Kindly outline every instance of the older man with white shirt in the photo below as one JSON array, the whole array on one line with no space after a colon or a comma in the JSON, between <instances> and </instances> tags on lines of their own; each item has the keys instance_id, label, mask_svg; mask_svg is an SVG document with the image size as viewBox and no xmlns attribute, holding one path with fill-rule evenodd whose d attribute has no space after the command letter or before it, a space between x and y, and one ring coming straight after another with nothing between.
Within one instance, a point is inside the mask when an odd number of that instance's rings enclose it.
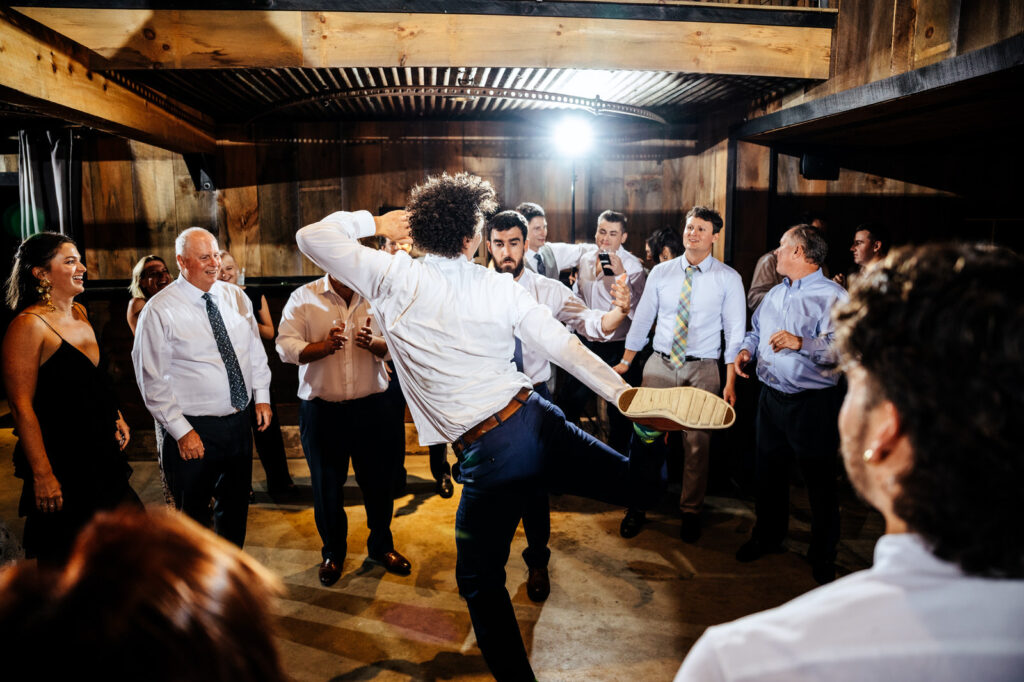
<instances>
[{"instance_id":1,"label":"older man with white shirt","mask_svg":"<svg viewBox=\"0 0 1024 682\"><path fill-rule=\"evenodd\" d=\"M163 438L162 462L168 485L179 509L206 526L210 523L209 504L213 497L213 525L218 534L240 546L244 544L252 466L252 439L249 410L254 409L260 431L266 428L272 416L269 402L270 370L249 299L239 287L219 280L220 256L216 238L203 228L193 227L182 232L175 241L180 277L150 299L140 315L132 353L137 382L148 410L169 436Z\"/></svg>"},{"instance_id":2,"label":"older man with white shirt","mask_svg":"<svg viewBox=\"0 0 1024 682\"><path fill-rule=\"evenodd\" d=\"M283 362L299 365L300 438L310 471L314 497L314 517L323 543L319 579L324 586L333 585L339 578L346 553L348 524L344 506L344 488L351 460L363 498L369 532L367 543L369 561L383 565L388 571L404 575L412 570L408 561L396 551L390 527L393 513L393 483L397 460L379 448L379 435L372 425L387 408L384 393L389 383L383 357L388 353L366 299L328 274L293 291L282 313L276 347Z\"/></svg>"},{"instance_id":3,"label":"older man with white shirt","mask_svg":"<svg viewBox=\"0 0 1024 682\"><path fill-rule=\"evenodd\" d=\"M849 386L838 422L844 463L855 490L884 516L885 532L875 547L873 567L814 590L778 608L708 629L692 648L676 677L676 682L822 681L898 680L902 682L1009 682L1024 679L1024 542L1018 496L1024 485L1024 433L1015 421L1024 410L1024 289L1024 259L1008 250L984 245L930 245L899 250L873 266L853 288L850 301L835 312L836 332Z\"/></svg>"}]
</instances>

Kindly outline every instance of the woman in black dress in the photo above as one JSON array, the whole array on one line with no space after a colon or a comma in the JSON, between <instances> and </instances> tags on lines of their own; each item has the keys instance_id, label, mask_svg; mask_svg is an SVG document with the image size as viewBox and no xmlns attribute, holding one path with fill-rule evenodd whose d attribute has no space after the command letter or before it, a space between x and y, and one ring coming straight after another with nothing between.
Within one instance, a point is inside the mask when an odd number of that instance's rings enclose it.
<instances>
[{"instance_id":1,"label":"woman in black dress","mask_svg":"<svg viewBox=\"0 0 1024 682\"><path fill-rule=\"evenodd\" d=\"M20 314L11 322L2 347L3 376L18 438L14 453L15 475L25 481L18 512L26 518L24 544L28 556L50 564L64 561L77 533L99 509L111 509L125 502L142 507L127 481L130 470L121 452L128 443L129 431L120 414L101 363L99 346L84 307L72 299L82 292L85 269L74 241L56 233L42 233L26 239L19 248L7 289L7 303Z\"/></svg>"}]
</instances>

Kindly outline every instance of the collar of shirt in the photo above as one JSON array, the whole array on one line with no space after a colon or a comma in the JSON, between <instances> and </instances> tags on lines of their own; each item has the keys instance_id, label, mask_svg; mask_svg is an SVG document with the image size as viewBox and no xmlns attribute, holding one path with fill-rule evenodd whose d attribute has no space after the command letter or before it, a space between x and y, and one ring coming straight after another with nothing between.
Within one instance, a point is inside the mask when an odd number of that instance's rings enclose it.
<instances>
[{"instance_id":1,"label":"collar of shirt","mask_svg":"<svg viewBox=\"0 0 1024 682\"><path fill-rule=\"evenodd\" d=\"M193 285L185 278L183 274L179 274L179 285L184 296L195 305L199 305L205 307L205 299L202 297L207 293L209 293L216 298L217 294L214 289L220 282L220 280L214 282L211 286L210 291L206 292Z\"/></svg>"},{"instance_id":2,"label":"collar of shirt","mask_svg":"<svg viewBox=\"0 0 1024 682\"><path fill-rule=\"evenodd\" d=\"M783 278L783 283L788 287L799 290L815 285L825 280L820 267L810 274L803 277L795 281L791 280L788 276Z\"/></svg>"},{"instance_id":3,"label":"collar of shirt","mask_svg":"<svg viewBox=\"0 0 1024 682\"><path fill-rule=\"evenodd\" d=\"M690 263L684 255L678 257L680 267L685 274L687 266L695 266L699 272L704 273L710 271L714 264L715 258L709 253L697 264Z\"/></svg>"},{"instance_id":4,"label":"collar of shirt","mask_svg":"<svg viewBox=\"0 0 1024 682\"><path fill-rule=\"evenodd\" d=\"M335 304L343 314L342 317L349 317L352 311L356 309L362 301L362 297L356 292L353 291L352 300L348 304L334 289L329 280L329 275L326 275L317 282L317 294L327 298Z\"/></svg>"}]
</instances>

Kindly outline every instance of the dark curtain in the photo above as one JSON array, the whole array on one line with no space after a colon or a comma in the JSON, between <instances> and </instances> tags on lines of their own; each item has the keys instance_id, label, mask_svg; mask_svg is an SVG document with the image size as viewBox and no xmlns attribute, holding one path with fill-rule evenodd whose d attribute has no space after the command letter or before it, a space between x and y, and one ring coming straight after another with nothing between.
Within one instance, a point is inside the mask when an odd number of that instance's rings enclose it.
<instances>
[{"instance_id":1,"label":"dark curtain","mask_svg":"<svg viewBox=\"0 0 1024 682\"><path fill-rule=\"evenodd\" d=\"M56 129L52 130L19 130L19 194L21 211L20 236L22 240L34 234L45 231L60 232L78 240L80 229L81 164L78 155L78 146L71 129Z\"/></svg>"}]
</instances>

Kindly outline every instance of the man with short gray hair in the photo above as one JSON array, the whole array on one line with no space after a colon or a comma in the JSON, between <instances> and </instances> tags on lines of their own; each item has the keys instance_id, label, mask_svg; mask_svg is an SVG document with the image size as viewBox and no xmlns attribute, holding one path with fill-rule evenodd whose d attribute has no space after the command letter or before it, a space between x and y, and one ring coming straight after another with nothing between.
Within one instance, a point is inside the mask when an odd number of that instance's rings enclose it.
<instances>
[{"instance_id":1,"label":"man with short gray hair","mask_svg":"<svg viewBox=\"0 0 1024 682\"><path fill-rule=\"evenodd\" d=\"M218 534L241 547L244 543L252 467L252 436L249 411L255 409L259 431L266 428L272 416L269 401L270 372L250 302L240 287L219 280L220 256L216 238L203 228L193 227L182 232L175 241L180 277L150 299L140 315L132 353L137 382L147 408L164 431L162 458L165 475L177 507L202 524L210 525L209 502L213 498L213 527Z\"/></svg>"},{"instance_id":2,"label":"man with short gray hair","mask_svg":"<svg viewBox=\"0 0 1024 682\"><path fill-rule=\"evenodd\" d=\"M782 283L770 289L752 316L752 330L747 333L733 364L737 375L747 378L742 368L756 356L758 378L763 383L756 418L756 522L751 539L740 548L735 557L742 562L753 561L767 554L783 552L782 543L787 533L789 510L789 456L794 453L803 473L812 512L812 534L808 557L812 564L814 578L820 583L830 582L835 576L834 560L839 533L839 513L836 487L838 438L837 419L842 398L834 342L833 306L848 301L847 291L823 275L821 268L827 254L827 244L818 230L804 223L788 229L775 252Z\"/></svg>"}]
</instances>

